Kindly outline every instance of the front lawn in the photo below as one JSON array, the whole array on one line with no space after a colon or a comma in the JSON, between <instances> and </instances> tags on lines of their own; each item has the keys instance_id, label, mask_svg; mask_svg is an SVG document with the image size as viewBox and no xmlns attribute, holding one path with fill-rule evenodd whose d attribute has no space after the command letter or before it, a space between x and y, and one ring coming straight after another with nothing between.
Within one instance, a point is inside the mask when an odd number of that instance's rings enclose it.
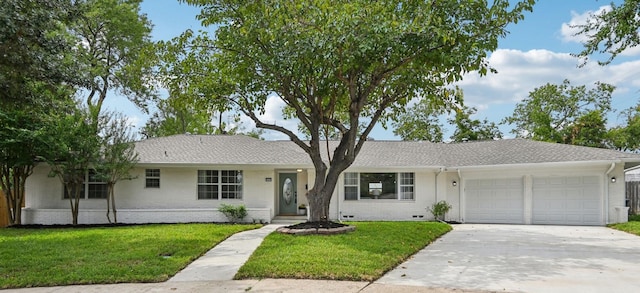
<instances>
[{"instance_id":1,"label":"front lawn","mask_svg":"<svg viewBox=\"0 0 640 293\"><path fill-rule=\"evenodd\" d=\"M623 231L640 236L640 215L631 215L633 216L629 216L629 222L625 223L621 223L610 225L610 227L619 230Z\"/></svg>"},{"instance_id":2,"label":"front lawn","mask_svg":"<svg viewBox=\"0 0 640 293\"><path fill-rule=\"evenodd\" d=\"M450 225L434 222L355 222L349 224L357 226L356 231L346 234L326 236L322 235L296 236L274 233L270 234L235 276L236 279L259 278L284 278L370 281L375 280L442 235L451 230Z\"/></svg>"},{"instance_id":3,"label":"front lawn","mask_svg":"<svg viewBox=\"0 0 640 293\"><path fill-rule=\"evenodd\" d=\"M150 225L98 228L0 229L0 288L9 288L82 284L137 282L158 282L166 280L221 241L238 232L260 227L260 225L174 224L176 225Z\"/></svg>"}]
</instances>

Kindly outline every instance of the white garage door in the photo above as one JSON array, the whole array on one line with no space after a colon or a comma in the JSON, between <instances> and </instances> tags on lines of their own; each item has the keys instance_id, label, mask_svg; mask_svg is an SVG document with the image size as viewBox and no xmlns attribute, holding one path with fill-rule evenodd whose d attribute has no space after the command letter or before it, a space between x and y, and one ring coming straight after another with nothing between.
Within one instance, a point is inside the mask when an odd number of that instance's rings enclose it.
<instances>
[{"instance_id":1,"label":"white garage door","mask_svg":"<svg viewBox=\"0 0 640 293\"><path fill-rule=\"evenodd\" d=\"M533 203L532 224L581 225L602 225L602 191L600 183L601 180L599 176L583 176L579 177L534 177L533 182Z\"/></svg>"},{"instance_id":2,"label":"white garage door","mask_svg":"<svg viewBox=\"0 0 640 293\"><path fill-rule=\"evenodd\" d=\"M506 179L474 179L465 181L465 211L466 217L465 221L471 223L509 223L520 224L524 222L523 217L524 212L523 197L523 182L522 178L508 178Z\"/></svg>"}]
</instances>

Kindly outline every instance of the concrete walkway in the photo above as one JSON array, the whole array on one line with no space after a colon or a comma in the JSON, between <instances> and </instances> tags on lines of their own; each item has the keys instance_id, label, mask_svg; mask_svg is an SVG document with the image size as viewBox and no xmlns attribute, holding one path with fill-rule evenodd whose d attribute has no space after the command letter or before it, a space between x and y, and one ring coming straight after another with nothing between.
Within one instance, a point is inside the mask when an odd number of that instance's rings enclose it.
<instances>
[{"instance_id":1,"label":"concrete walkway","mask_svg":"<svg viewBox=\"0 0 640 293\"><path fill-rule=\"evenodd\" d=\"M267 235L283 225L270 224L258 229L241 232L231 236L217 245L207 253L190 264L184 269L166 282L180 282L223 281L232 280L234 276L242 265L247 261L250 256L262 242Z\"/></svg>"}]
</instances>

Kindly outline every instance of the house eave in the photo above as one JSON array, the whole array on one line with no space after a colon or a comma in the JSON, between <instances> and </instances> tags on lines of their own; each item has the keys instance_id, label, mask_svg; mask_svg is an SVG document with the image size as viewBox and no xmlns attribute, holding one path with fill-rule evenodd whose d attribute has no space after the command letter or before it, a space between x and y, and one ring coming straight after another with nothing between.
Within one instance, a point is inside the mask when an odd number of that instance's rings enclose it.
<instances>
[{"instance_id":1,"label":"house eave","mask_svg":"<svg viewBox=\"0 0 640 293\"><path fill-rule=\"evenodd\" d=\"M505 164L480 165L470 166L450 166L445 169L446 171L471 170L477 171L488 170L494 170L499 169L503 170L507 169L532 168L542 168L565 167L572 167L595 166L608 166L612 163L622 163L625 161L618 159L614 159L610 160L600 160L578 161L549 162L529 163Z\"/></svg>"}]
</instances>

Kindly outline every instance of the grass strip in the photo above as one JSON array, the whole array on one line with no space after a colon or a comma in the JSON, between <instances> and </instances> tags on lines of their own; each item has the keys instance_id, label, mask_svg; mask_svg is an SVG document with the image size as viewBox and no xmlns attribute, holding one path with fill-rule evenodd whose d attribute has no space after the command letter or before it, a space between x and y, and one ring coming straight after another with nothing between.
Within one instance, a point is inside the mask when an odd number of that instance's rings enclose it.
<instances>
[{"instance_id":1,"label":"grass strip","mask_svg":"<svg viewBox=\"0 0 640 293\"><path fill-rule=\"evenodd\" d=\"M238 232L260 227L260 225L181 224L170 225L148 225L98 228L13 229L0 229L0 288L12 288L80 284L95 284L137 282L158 282L166 280L221 241Z\"/></svg>"},{"instance_id":2,"label":"grass strip","mask_svg":"<svg viewBox=\"0 0 640 293\"><path fill-rule=\"evenodd\" d=\"M626 232L640 236L640 215L633 215L629 216L629 222L625 223L620 223L609 225L609 227Z\"/></svg>"},{"instance_id":3,"label":"grass strip","mask_svg":"<svg viewBox=\"0 0 640 293\"><path fill-rule=\"evenodd\" d=\"M375 280L442 235L451 230L450 225L434 222L355 222L350 224L357 227L355 232L337 235L319 235L297 236L274 233L270 234L235 276L236 279L258 278L283 278L370 281Z\"/></svg>"}]
</instances>

